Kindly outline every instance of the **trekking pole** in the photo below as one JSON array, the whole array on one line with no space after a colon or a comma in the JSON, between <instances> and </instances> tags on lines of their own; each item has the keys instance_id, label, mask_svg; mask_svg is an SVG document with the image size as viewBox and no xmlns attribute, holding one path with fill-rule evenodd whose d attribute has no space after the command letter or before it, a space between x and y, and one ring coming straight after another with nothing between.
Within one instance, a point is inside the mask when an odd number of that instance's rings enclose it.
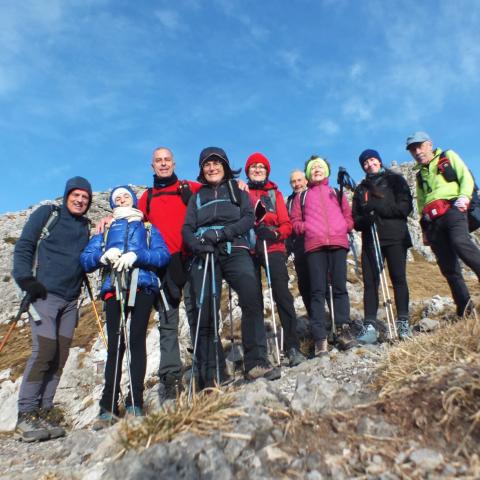
<instances>
[{"instance_id":1,"label":"trekking pole","mask_svg":"<svg viewBox=\"0 0 480 480\"><path fill-rule=\"evenodd\" d=\"M329 305L331 321L331 340L334 344L336 335L335 334L335 315L334 311L333 294L333 290L330 271L327 275L328 279L329 295Z\"/></svg>"},{"instance_id":2,"label":"trekking pole","mask_svg":"<svg viewBox=\"0 0 480 480\"><path fill-rule=\"evenodd\" d=\"M359 266L358 257L354 241L354 236L352 232L348 233L349 240L349 244L354 260L354 269L355 273L360 280Z\"/></svg>"},{"instance_id":3,"label":"trekking pole","mask_svg":"<svg viewBox=\"0 0 480 480\"><path fill-rule=\"evenodd\" d=\"M18 312L14 319L1 343L0 348L0 354L12 333L17 323L21 317L23 313L27 312L29 307L30 301L30 295L26 294L21 301Z\"/></svg>"},{"instance_id":4,"label":"trekking pole","mask_svg":"<svg viewBox=\"0 0 480 480\"><path fill-rule=\"evenodd\" d=\"M389 338L394 339L398 337L395 324L392 304L387 281L385 270L383 266L382 254L376 225L374 221L371 227L371 231L373 239L376 260L382 293L383 299L383 304L386 312L388 331L389 329Z\"/></svg>"},{"instance_id":5,"label":"trekking pole","mask_svg":"<svg viewBox=\"0 0 480 480\"><path fill-rule=\"evenodd\" d=\"M217 293L215 273L214 255L213 254L210 256L211 266L211 274L212 292L211 292L213 307L214 333L214 344L215 352L216 370L216 374L217 386L220 387L220 376L219 353L219 339L218 328L217 305Z\"/></svg>"},{"instance_id":6,"label":"trekking pole","mask_svg":"<svg viewBox=\"0 0 480 480\"><path fill-rule=\"evenodd\" d=\"M197 306L198 311L196 329L194 342L194 346L192 358L192 363L188 394L188 403L190 403L192 394L193 383L194 377L194 372L196 360L196 354L198 342L199 330L204 297L209 258L210 253L207 253L205 258L204 265L204 270L199 300Z\"/></svg>"},{"instance_id":7,"label":"trekking pole","mask_svg":"<svg viewBox=\"0 0 480 480\"><path fill-rule=\"evenodd\" d=\"M131 398L132 400L132 407L134 407L133 390L131 379L130 364L130 360L128 340L126 329L126 322L124 306L125 300L123 294L123 275L116 271L115 270L114 279L115 277L116 296L120 306L120 316L117 337L118 338L116 355L112 401L111 413L114 414L115 398L117 383L118 370L121 368L120 363L120 350L122 335L123 334L124 341L127 354L127 368L129 377ZM120 389L120 395L123 397ZM135 415L135 408L133 408L134 412Z\"/></svg>"},{"instance_id":8,"label":"trekking pole","mask_svg":"<svg viewBox=\"0 0 480 480\"><path fill-rule=\"evenodd\" d=\"M277 360L279 367L281 364L280 357L280 353L278 341L276 324L273 298L273 294L270 273L268 252L267 249L267 244L265 240L263 240L263 245L264 249L266 270L267 282L268 286L271 305L272 320L275 339L275 343Z\"/></svg>"},{"instance_id":9,"label":"trekking pole","mask_svg":"<svg viewBox=\"0 0 480 480\"><path fill-rule=\"evenodd\" d=\"M228 294L229 316L230 330L230 334L231 346L232 358L234 355L234 350L235 346L234 337L233 316L232 309L232 290L229 284ZM235 382L236 376L236 367L234 362L232 362L233 364L233 376Z\"/></svg>"},{"instance_id":10,"label":"trekking pole","mask_svg":"<svg viewBox=\"0 0 480 480\"><path fill-rule=\"evenodd\" d=\"M91 285L87 276L85 274L84 281L92 306L96 320L100 335L102 341L106 350L108 351L108 346L101 321L96 306Z\"/></svg>"}]
</instances>

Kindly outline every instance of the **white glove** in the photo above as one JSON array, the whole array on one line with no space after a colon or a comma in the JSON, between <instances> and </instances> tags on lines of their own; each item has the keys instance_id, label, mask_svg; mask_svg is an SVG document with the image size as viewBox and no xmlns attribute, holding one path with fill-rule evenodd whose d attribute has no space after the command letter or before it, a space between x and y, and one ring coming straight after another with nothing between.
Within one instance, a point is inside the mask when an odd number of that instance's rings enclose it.
<instances>
[{"instance_id":1,"label":"white glove","mask_svg":"<svg viewBox=\"0 0 480 480\"><path fill-rule=\"evenodd\" d=\"M126 270L132 267L132 266L135 262L137 258L137 255L133 252L128 252L124 254L114 263L114 269L115 269L120 272L124 269Z\"/></svg>"},{"instance_id":2,"label":"white glove","mask_svg":"<svg viewBox=\"0 0 480 480\"><path fill-rule=\"evenodd\" d=\"M459 211L463 212L467 211L468 207L470 202L468 198L463 196L459 196L454 203L454 205Z\"/></svg>"},{"instance_id":3,"label":"white glove","mask_svg":"<svg viewBox=\"0 0 480 480\"><path fill-rule=\"evenodd\" d=\"M122 254L120 249L116 248L117 247L112 247L105 252L100 259L100 263L107 265L110 263L115 263Z\"/></svg>"}]
</instances>

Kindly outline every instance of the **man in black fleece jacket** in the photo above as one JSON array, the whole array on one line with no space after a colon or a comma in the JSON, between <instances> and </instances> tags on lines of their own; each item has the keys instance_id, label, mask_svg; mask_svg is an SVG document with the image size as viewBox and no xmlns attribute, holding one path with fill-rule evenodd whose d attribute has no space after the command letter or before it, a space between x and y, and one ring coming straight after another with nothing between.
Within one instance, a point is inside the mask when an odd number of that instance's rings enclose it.
<instances>
[{"instance_id":1,"label":"man in black fleece jacket","mask_svg":"<svg viewBox=\"0 0 480 480\"><path fill-rule=\"evenodd\" d=\"M15 247L14 256L13 276L19 287L29 295L31 306L38 313L40 320L35 322L30 316L30 323L32 335L32 352L25 369L18 400L18 419L16 429L17 437L25 441L36 441L63 436L65 432L52 417L53 398L69 353L69 349L78 318L77 302L81 289L83 273L79 260L81 252L88 242L89 236L89 220L84 216L91 204L92 194L90 183L82 177L72 177L66 184L63 202L58 211L58 216L50 225L48 234L38 243L43 229L54 211L54 207L50 204L41 206L31 214Z\"/></svg>"}]
</instances>

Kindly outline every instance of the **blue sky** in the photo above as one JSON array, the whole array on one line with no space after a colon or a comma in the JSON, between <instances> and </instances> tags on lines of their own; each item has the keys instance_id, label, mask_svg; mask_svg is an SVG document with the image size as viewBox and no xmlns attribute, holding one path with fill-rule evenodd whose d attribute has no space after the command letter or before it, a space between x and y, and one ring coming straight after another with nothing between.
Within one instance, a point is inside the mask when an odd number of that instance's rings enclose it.
<instances>
[{"instance_id":1,"label":"blue sky","mask_svg":"<svg viewBox=\"0 0 480 480\"><path fill-rule=\"evenodd\" d=\"M0 150L4 186L0 190L0 212L15 211L62 194L66 179L77 174L88 178L97 192L124 183L151 185L150 154L156 145L167 145L174 150L179 178L197 178L199 150L207 146L223 146L235 168L243 167L249 154L259 150L272 162L271 179L289 194L288 175L292 168L300 167L313 152L329 159L335 172L341 164L357 179L362 175L357 158L364 148L378 149L386 164L411 160L403 145L407 135L416 130L427 130L437 146L457 150L480 180L480 149L478 145L480 62L480 2L476 0L413 1L407 0L171 0L4 0L0 2Z\"/></svg>"}]
</instances>

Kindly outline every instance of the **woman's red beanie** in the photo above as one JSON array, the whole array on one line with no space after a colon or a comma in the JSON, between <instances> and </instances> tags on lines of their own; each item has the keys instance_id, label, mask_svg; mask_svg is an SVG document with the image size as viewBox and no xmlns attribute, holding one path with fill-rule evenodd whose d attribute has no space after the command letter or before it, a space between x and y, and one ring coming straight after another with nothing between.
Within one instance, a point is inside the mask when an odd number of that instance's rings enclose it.
<instances>
[{"instance_id":1,"label":"woman's red beanie","mask_svg":"<svg viewBox=\"0 0 480 480\"><path fill-rule=\"evenodd\" d=\"M248 178L248 172L249 168L251 165L260 163L264 165L266 167L267 171L267 177L269 176L270 172L270 163L266 156L265 156L261 153L258 152L254 153L249 156L245 165L245 172Z\"/></svg>"}]
</instances>

